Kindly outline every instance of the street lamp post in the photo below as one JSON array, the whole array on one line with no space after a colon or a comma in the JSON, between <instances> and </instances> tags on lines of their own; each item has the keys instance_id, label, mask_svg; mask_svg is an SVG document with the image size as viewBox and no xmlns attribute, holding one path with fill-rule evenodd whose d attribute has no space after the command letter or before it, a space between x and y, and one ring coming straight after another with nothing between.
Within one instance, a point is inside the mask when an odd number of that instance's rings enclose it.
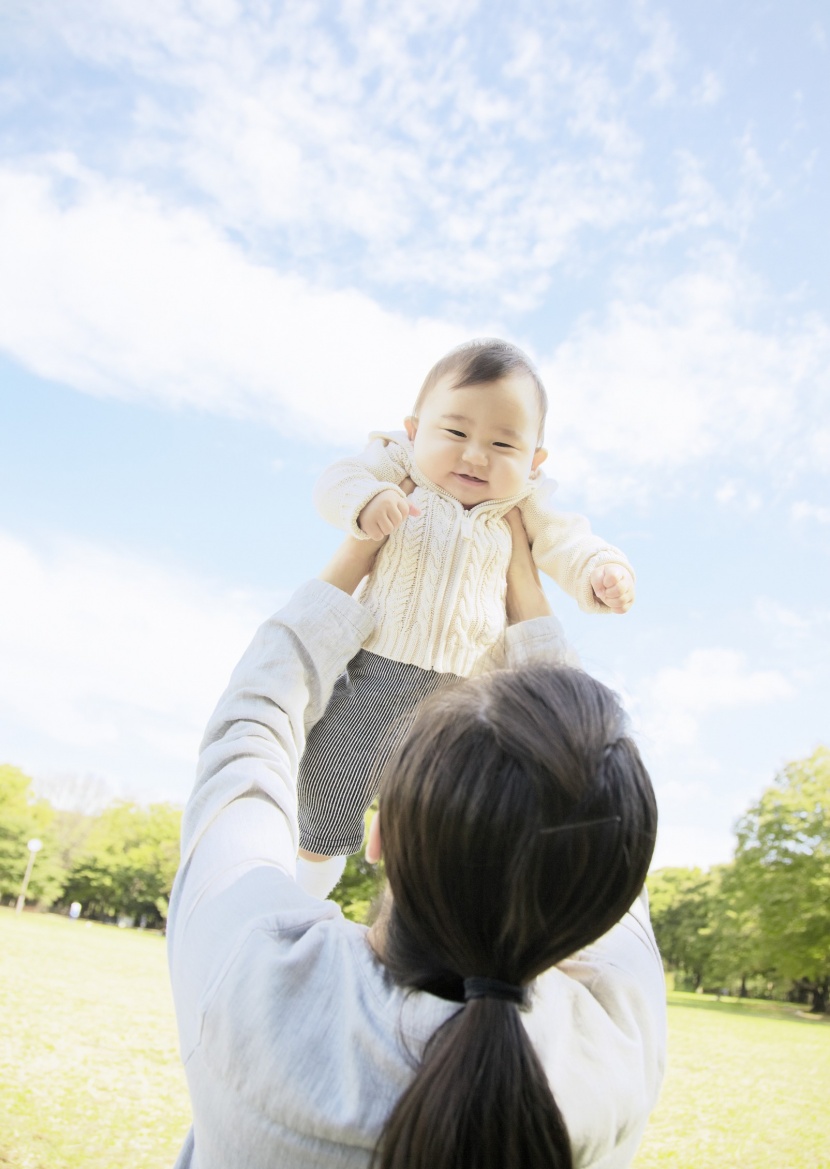
<instances>
[{"instance_id":1,"label":"street lamp post","mask_svg":"<svg viewBox=\"0 0 830 1169\"><path fill-rule=\"evenodd\" d=\"M25 896L31 875L36 854L42 847L42 842L36 838L28 840L27 847L29 854L27 866L16 905L16 914L20 914L23 908L25 901Z\"/></svg>"}]
</instances>

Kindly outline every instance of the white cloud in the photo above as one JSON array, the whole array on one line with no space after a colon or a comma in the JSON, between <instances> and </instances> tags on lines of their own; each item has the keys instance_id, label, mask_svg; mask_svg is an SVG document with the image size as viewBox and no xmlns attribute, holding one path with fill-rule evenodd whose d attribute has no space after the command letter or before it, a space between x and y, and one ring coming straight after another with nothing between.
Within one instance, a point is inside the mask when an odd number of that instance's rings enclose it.
<instances>
[{"instance_id":1,"label":"white cloud","mask_svg":"<svg viewBox=\"0 0 830 1169\"><path fill-rule=\"evenodd\" d=\"M750 131L746 131L738 143L742 172L749 185L756 190L761 191L771 187L772 181L770 174Z\"/></svg>"},{"instance_id":2,"label":"white cloud","mask_svg":"<svg viewBox=\"0 0 830 1169\"><path fill-rule=\"evenodd\" d=\"M793 503L791 507L791 512L792 518L796 521L802 521L813 520L821 524L830 524L830 507L815 504L802 500Z\"/></svg>"},{"instance_id":3,"label":"white cloud","mask_svg":"<svg viewBox=\"0 0 830 1169\"><path fill-rule=\"evenodd\" d=\"M0 345L40 375L95 395L120 397L266 420L288 434L299 432L333 442L362 441L369 429L400 423L424 374L439 356L469 333L434 320L410 320L386 311L362 293L313 288L306 281L254 264L194 211L166 209L149 196L85 175L69 160L61 160L64 188L53 175L0 171L0 250L5 258L0 279Z\"/></svg>"},{"instance_id":4,"label":"white cloud","mask_svg":"<svg viewBox=\"0 0 830 1169\"><path fill-rule=\"evenodd\" d=\"M760 598L755 602L754 611L757 617L766 624L782 627L788 631L803 632L811 627L812 620L769 598Z\"/></svg>"},{"instance_id":5,"label":"white cloud","mask_svg":"<svg viewBox=\"0 0 830 1169\"><path fill-rule=\"evenodd\" d=\"M710 69L705 69L699 84L693 93L693 101L697 104L707 106L717 104L723 95L723 85L718 75Z\"/></svg>"},{"instance_id":6,"label":"white cloud","mask_svg":"<svg viewBox=\"0 0 830 1169\"><path fill-rule=\"evenodd\" d=\"M128 183L140 182L199 208L205 219L242 242L259 261L289 268L324 286L337 281L401 294L409 303L477 306L479 312L524 312L541 304L558 271L606 270L605 247L624 231L641 244L663 243L683 232L720 229L740 234L770 180L749 137L743 143L743 177L729 194L730 176L707 177L703 164L687 149L678 150L676 191L659 193L641 132L644 81L654 101L665 104L678 89L687 55L670 20L658 6L639 1L610 25L601 4L537 7L532 25L508 8L483 15L476 0L415 0L404 7L374 0L276 6L153 0L147 3L45 0L27 12L28 47L45 40L69 68L94 64L88 94L106 84L106 99L74 109L43 70L38 101L47 143L50 102L55 111L52 140ZM717 100L719 80L706 68L692 99L705 107ZM15 144L22 159L32 150L28 133Z\"/></svg>"},{"instance_id":7,"label":"white cloud","mask_svg":"<svg viewBox=\"0 0 830 1169\"><path fill-rule=\"evenodd\" d=\"M640 689L640 708L637 721L656 756L696 744L701 720L713 711L787 701L795 696L793 685L779 670L754 670L747 665L744 655L736 651L722 648L693 650L681 667L664 667Z\"/></svg>"},{"instance_id":8,"label":"white cloud","mask_svg":"<svg viewBox=\"0 0 830 1169\"><path fill-rule=\"evenodd\" d=\"M652 100L658 104L664 103L674 96L676 87L675 75L680 57L676 33L671 23L664 13L649 7L645 0L638 0L634 7L638 24L648 38L646 46L635 60L635 75L647 77L651 80L653 87Z\"/></svg>"},{"instance_id":9,"label":"white cloud","mask_svg":"<svg viewBox=\"0 0 830 1169\"><path fill-rule=\"evenodd\" d=\"M685 472L692 465L714 458L728 458L732 466L747 471L761 469L774 479L790 476L797 469L827 470L809 438L825 418L830 342L825 324L812 318L791 321L776 330L754 323L766 310L762 293L726 253L705 258L698 269L674 278L649 296L634 288L623 290L601 319L585 317L541 368L552 398L548 440L555 456L557 471L565 481L582 484L593 505L645 491L659 473L663 491L686 481Z\"/></svg>"},{"instance_id":10,"label":"white cloud","mask_svg":"<svg viewBox=\"0 0 830 1169\"><path fill-rule=\"evenodd\" d=\"M818 420L819 424L812 430L808 437L810 454L819 466L830 467L830 426L820 424L822 420Z\"/></svg>"},{"instance_id":11,"label":"white cloud","mask_svg":"<svg viewBox=\"0 0 830 1169\"><path fill-rule=\"evenodd\" d=\"M673 233L691 228L707 229L725 222L729 213L728 206L722 199L711 182L706 178L702 161L688 150L677 150L675 154L678 194L676 202L665 207L661 215L669 224L668 230Z\"/></svg>"},{"instance_id":12,"label":"white cloud","mask_svg":"<svg viewBox=\"0 0 830 1169\"><path fill-rule=\"evenodd\" d=\"M722 483L715 492L715 500L722 505L733 505L747 512L753 512L759 510L763 502L760 493L744 484L730 479Z\"/></svg>"},{"instance_id":13,"label":"white cloud","mask_svg":"<svg viewBox=\"0 0 830 1169\"><path fill-rule=\"evenodd\" d=\"M437 319L410 319L385 309L364 293L326 288L255 263L195 210L172 209L143 192L89 174L70 156L59 156L39 170L0 169L0 345L39 375L90 393L263 420L283 432L338 444L362 442L370 428L399 425L425 372L442 353L467 336L500 330L484 319L454 325ZM584 317L554 353L540 361L552 398L550 431L556 476L581 487L593 507L641 494L657 475L681 483L686 469L712 456L728 456L734 467L823 471L820 424L830 345L827 327L816 319L791 320L777 332L753 326L753 314L765 310L764 296L725 252L705 257L699 267L655 289L622 287L602 319Z\"/></svg>"},{"instance_id":14,"label":"white cloud","mask_svg":"<svg viewBox=\"0 0 830 1169\"><path fill-rule=\"evenodd\" d=\"M316 278L349 270L356 279L516 308L537 303L550 278L550 268L578 250L585 230L604 235L642 215L648 206L647 183L637 169L640 145L625 107L625 83L614 76L625 56L597 35L598 17L592 6L538 15L531 34L514 12L488 13L488 36L498 48L495 63L479 49L481 15L475 2L389 4L346 2L335 5L239 6L193 5L183 0L158 0L145 4L80 0L69 6L48 0L28 17L41 34L62 39L61 50L118 76L124 119L124 141L96 141L94 152L125 177L144 175L172 190L186 184L222 226L243 236L260 255L286 255ZM640 66L664 88L665 22L657 19L626 31L646 51ZM74 137L88 151L88 126L79 126ZM63 109L63 135L73 115Z\"/></svg>"},{"instance_id":15,"label":"white cloud","mask_svg":"<svg viewBox=\"0 0 830 1169\"><path fill-rule=\"evenodd\" d=\"M658 829L658 834L651 872L667 867L696 867L706 869L713 865L730 862L734 854L735 842L734 833L727 828L715 828L711 825L692 825L661 820Z\"/></svg>"},{"instance_id":16,"label":"white cloud","mask_svg":"<svg viewBox=\"0 0 830 1169\"><path fill-rule=\"evenodd\" d=\"M280 598L260 598L222 590L171 569L95 545L63 540L46 550L36 550L8 534L0 533L0 705L7 724L41 741L54 770L64 770L67 756L83 756L85 770L120 782L124 775L108 776L112 758L119 758L128 773L130 755L136 751L150 766L144 781L151 785L177 768L189 778L203 726L235 663L270 604L275 609Z\"/></svg>"}]
</instances>

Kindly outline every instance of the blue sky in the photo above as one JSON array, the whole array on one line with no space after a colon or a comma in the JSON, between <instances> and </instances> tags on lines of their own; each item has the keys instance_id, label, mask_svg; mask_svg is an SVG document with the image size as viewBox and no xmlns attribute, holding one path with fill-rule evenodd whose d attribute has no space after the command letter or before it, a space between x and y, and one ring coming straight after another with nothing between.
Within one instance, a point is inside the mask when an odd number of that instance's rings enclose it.
<instances>
[{"instance_id":1,"label":"blue sky","mask_svg":"<svg viewBox=\"0 0 830 1169\"><path fill-rule=\"evenodd\" d=\"M563 508L585 512L598 532L626 549L638 572L638 604L625 618L586 617L551 585L553 603L588 668L622 693L658 789L662 818L657 864L708 864L729 858L734 821L785 763L830 740L830 408L830 236L827 230L830 19L819 2L730 3L414 0L410 3L131 0L11 1L0 22L0 758L25 768L53 795L89 776L134 799L185 799L203 722L256 623L321 565L339 537L316 516L309 498L316 474L375 428L400 425L430 364L450 346L472 335L501 334L527 347L540 366L552 400L546 441Z\"/></svg>"}]
</instances>

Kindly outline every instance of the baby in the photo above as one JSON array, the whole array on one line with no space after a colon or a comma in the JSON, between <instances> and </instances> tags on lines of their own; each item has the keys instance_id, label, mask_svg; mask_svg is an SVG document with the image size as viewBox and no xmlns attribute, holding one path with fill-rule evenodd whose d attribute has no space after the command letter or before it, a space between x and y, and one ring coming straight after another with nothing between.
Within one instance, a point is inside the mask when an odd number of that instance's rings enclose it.
<instances>
[{"instance_id":1,"label":"baby","mask_svg":"<svg viewBox=\"0 0 830 1169\"><path fill-rule=\"evenodd\" d=\"M439 687L500 664L506 627L506 575L513 544L506 514L518 506L536 563L587 611L625 613L634 600L634 575L624 553L595 536L585 518L555 510L550 500L557 485L539 470L547 455L542 444L547 405L545 390L531 362L519 348L501 340L485 339L462 344L440 360L428 374L403 432L374 434L364 454L338 461L320 477L314 499L323 517L361 539L386 540L358 597L375 618L374 632L338 682L324 716L310 731L299 774L300 857L297 880L316 895L325 896L341 876L346 855L361 848L365 811L376 794L376 778L420 700Z\"/></svg>"}]
</instances>

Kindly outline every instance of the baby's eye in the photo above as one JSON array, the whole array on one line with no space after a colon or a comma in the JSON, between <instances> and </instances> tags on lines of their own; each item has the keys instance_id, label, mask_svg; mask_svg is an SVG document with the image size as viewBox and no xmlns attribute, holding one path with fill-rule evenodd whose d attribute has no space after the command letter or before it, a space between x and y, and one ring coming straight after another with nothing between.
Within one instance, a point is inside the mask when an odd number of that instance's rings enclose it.
<instances>
[{"instance_id":1,"label":"baby's eye","mask_svg":"<svg viewBox=\"0 0 830 1169\"><path fill-rule=\"evenodd\" d=\"M466 436L462 431L446 428L448 433L456 437L465 438Z\"/></svg>"},{"instance_id":2,"label":"baby's eye","mask_svg":"<svg viewBox=\"0 0 830 1169\"><path fill-rule=\"evenodd\" d=\"M512 445L504 442L494 442L494 446L505 449L511 449L509 450L516 449Z\"/></svg>"}]
</instances>

